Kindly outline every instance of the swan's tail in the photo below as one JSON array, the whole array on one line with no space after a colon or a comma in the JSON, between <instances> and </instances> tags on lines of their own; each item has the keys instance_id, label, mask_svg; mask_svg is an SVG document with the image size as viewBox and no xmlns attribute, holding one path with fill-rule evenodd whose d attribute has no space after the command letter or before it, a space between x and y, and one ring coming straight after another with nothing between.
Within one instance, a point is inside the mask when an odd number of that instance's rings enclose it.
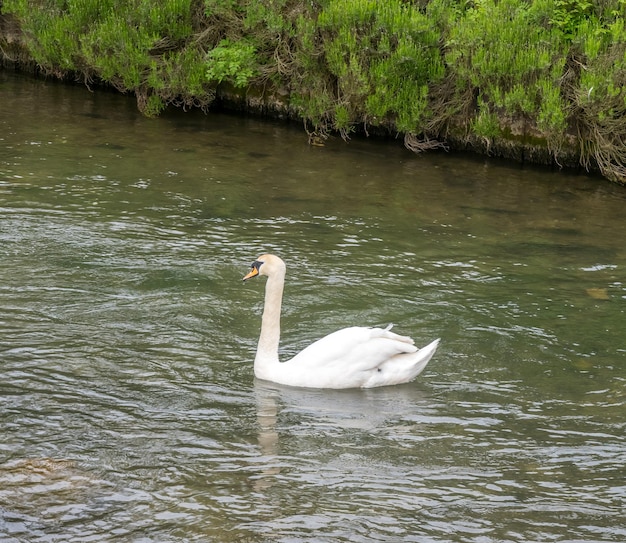
<instances>
[{"instance_id":1,"label":"swan's tail","mask_svg":"<svg viewBox=\"0 0 626 543\"><path fill-rule=\"evenodd\" d=\"M440 341L440 337L426 346L418 350L416 354L414 355L415 359L415 364L412 369L411 374L410 380L416 378L425 368L435 353Z\"/></svg>"},{"instance_id":2,"label":"swan's tail","mask_svg":"<svg viewBox=\"0 0 626 543\"><path fill-rule=\"evenodd\" d=\"M390 385L395 385L409 382L416 378L425 368L435 353L441 339L437 339L424 347L414 352L410 353L399 354L393 357L382 367L382 371L378 371L372 374L362 388L369 388Z\"/></svg>"}]
</instances>

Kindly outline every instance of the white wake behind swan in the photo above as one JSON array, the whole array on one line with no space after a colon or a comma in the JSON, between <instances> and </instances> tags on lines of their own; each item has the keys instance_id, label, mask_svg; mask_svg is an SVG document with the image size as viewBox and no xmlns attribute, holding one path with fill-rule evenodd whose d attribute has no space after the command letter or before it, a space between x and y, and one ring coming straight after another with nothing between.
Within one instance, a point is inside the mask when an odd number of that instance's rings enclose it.
<instances>
[{"instance_id":1,"label":"white wake behind swan","mask_svg":"<svg viewBox=\"0 0 626 543\"><path fill-rule=\"evenodd\" d=\"M265 299L261 329L254 365L254 371L257 378L281 384L300 387L340 389L349 388L368 388L405 383L414 379L422 372L436 351L439 339L418 350L411 338L390 332L391 325L386 328L352 327L341 329L313 343L287 362L279 363L278 352L280 336L280 316L286 269L285 263L276 255L266 254L259 257L252 265L251 271L244 277L244 281L256 276L267 276Z\"/></svg>"}]
</instances>

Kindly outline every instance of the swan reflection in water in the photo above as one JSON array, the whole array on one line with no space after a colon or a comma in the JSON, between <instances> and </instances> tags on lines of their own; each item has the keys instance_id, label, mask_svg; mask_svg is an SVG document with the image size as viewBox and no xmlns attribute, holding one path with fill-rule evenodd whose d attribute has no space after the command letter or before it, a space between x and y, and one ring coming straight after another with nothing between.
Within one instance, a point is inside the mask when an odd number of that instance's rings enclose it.
<instances>
[{"instance_id":1,"label":"swan reflection in water","mask_svg":"<svg viewBox=\"0 0 626 543\"><path fill-rule=\"evenodd\" d=\"M427 394L413 383L389 388L336 390L296 388L255 379L254 388L258 428L259 461L263 467L253 476L255 491L265 491L278 481L282 468L301 462L318 464L328 458L335 464L338 458L349 453L358 454L354 436L346 438L346 433L354 432L363 434L367 439L402 440L404 436L412 440L419 439L414 433L419 433L420 418L427 416L433 411ZM319 445L318 453L313 457L310 448L312 439ZM360 435L356 442L362 442Z\"/></svg>"}]
</instances>

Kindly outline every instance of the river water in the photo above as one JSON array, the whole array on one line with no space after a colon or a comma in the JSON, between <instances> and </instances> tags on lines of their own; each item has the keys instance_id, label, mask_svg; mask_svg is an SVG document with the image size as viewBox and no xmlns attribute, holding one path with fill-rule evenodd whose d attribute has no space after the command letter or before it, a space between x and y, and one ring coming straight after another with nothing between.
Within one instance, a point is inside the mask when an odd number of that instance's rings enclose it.
<instances>
[{"instance_id":1,"label":"river water","mask_svg":"<svg viewBox=\"0 0 626 543\"><path fill-rule=\"evenodd\" d=\"M449 154L411 155L398 141L330 140L322 147L309 147L302 128L242 117L174 111L155 119L141 118L131 97L0 73L0 540L4 542L398 542L581 542L626 540L626 312L626 190L594 177ZM333 391L292 389L254 380L252 365L262 310L263 280L240 282L253 260L267 250L281 255L288 264L280 355L290 357L309 342L345 325L387 325L423 344L441 336L440 348L423 374L412 384L371 390Z\"/></svg>"}]
</instances>

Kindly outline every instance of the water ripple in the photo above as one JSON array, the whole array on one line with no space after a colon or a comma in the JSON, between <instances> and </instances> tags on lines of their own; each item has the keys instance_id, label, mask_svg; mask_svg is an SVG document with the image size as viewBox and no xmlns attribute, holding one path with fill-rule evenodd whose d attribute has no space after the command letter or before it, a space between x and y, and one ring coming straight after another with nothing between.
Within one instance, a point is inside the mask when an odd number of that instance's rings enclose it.
<instances>
[{"instance_id":1,"label":"water ripple","mask_svg":"<svg viewBox=\"0 0 626 543\"><path fill-rule=\"evenodd\" d=\"M311 149L297 132L253 120L171 113L159 119L143 119L122 97L33 82L16 86L8 72L1 73L4 165L0 165L0 392L0 539L11 543L64 541L203 542L386 542L391 541L488 543L624 541L626 377L623 366L623 193L581 176L520 170L451 156L408 157L399 146L359 141ZM252 368L263 300L263 280L242 284L241 278L254 258L269 250L283 255L289 267L283 310L281 357L291 356L314 339L348 324L394 325L421 344L442 336L437 355L416 383L382 390L326 391L292 389L255 381Z\"/></svg>"}]
</instances>

